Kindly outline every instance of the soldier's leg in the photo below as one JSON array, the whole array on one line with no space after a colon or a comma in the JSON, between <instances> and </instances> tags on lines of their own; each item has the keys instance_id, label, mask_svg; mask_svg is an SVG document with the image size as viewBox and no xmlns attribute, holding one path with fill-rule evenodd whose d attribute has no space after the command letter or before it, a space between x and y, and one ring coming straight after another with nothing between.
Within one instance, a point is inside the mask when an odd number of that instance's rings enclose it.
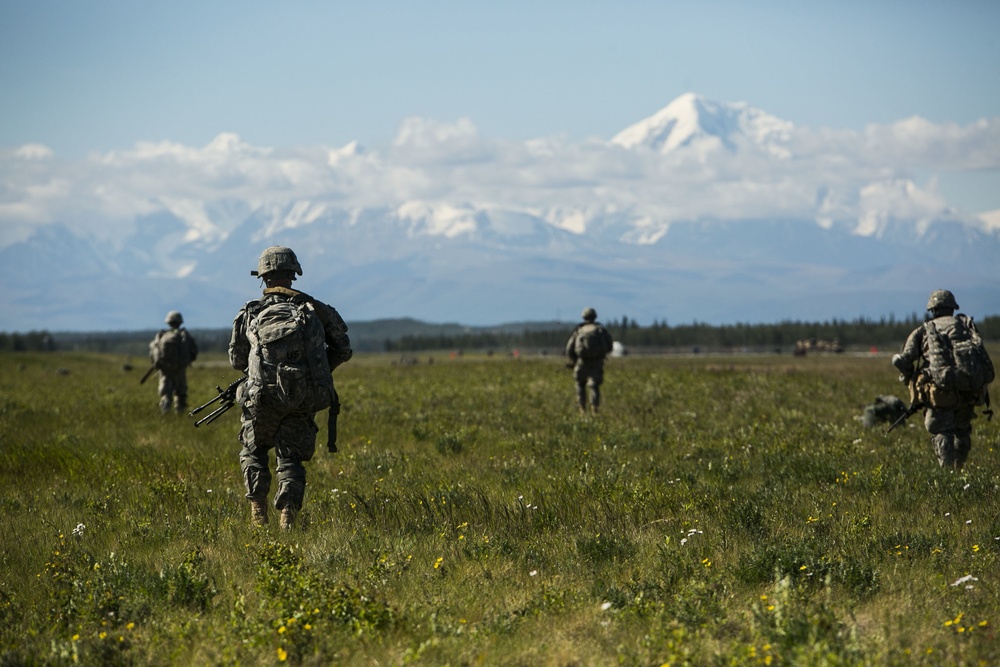
<instances>
[{"instance_id":1,"label":"soldier's leg","mask_svg":"<svg viewBox=\"0 0 1000 667\"><path fill-rule=\"evenodd\" d=\"M591 408L594 413L598 412L601 402L600 382L596 378L591 377L588 382L588 386L590 393L590 398Z\"/></svg>"},{"instance_id":2,"label":"soldier's leg","mask_svg":"<svg viewBox=\"0 0 1000 667\"><path fill-rule=\"evenodd\" d=\"M159 406L162 414L167 414L170 410L174 389L174 385L171 377L165 371L160 371L158 384Z\"/></svg>"},{"instance_id":3,"label":"soldier's leg","mask_svg":"<svg viewBox=\"0 0 1000 667\"><path fill-rule=\"evenodd\" d=\"M281 423L276 434L277 478L277 490L274 502L275 508L281 511L281 528L291 528L303 503L306 484L306 472L303 462L310 460L315 452L315 441L318 430L312 415L302 415L287 416Z\"/></svg>"},{"instance_id":4,"label":"soldier's leg","mask_svg":"<svg viewBox=\"0 0 1000 667\"><path fill-rule=\"evenodd\" d=\"M931 435L931 441L940 466L949 468L956 467L958 456L956 441L956 427L955 412L951 409L932 407L925 413L925 428Z\"/></svg>"},{"instance_id":5,"label":"soldier's leg","mask_svg":"<svg viewBox=\"0 0 1000 667\"><path fill-rule=\"evenodd\" d=\"M175 408L178 413L182 413L186 412L188 395L188 388L186 380L186 370L181 370L176 375L174 389L176 400Z\"/></svg>"},{"instance_id":6,"label":"soldier's leg","mask_svg":"<svg viewBox=\"0 0 1000 667\"><path fill-rule=\"evenodd\" d=\"M577 403L580 411L585 413L587 402L587 379L582 363L578 361L574 368L574 378L576 397Z\"/></svg>"},{"instance_id":7,"label":"soldier's leg","mask_svg":"<svg viewBox=\"0 0 1000 667\"><path fill-rule=\"evenodd\" d=\"M936 454L941 467L951 468L956 466L957 457L955 437L955 433L950 432L933 434L931 438L932 445Z\"/></svg>"},{"instance_id":8,"label":"soldier's leg","mask_svg":"<svg viewBox=\"0 0 1000 667\"><path fill-rule=\"evenodd\" d=\"M591 370L588 382L591 396L591 406L594 413L597 413L601 404L601 386L603 383L603 362L599 361L595 363L595 367Z\"/></svg>"},{"instance_id":9,"label":"soldier's leg","mask_svg":"<svg viewBox=\"0 0 1000 667\"><path fill-rule=\"evenodd\" d=\"M971 432L961 432L955 434L955 468L960 470L964 465L967 460L971 447Z\"/></svg>"},{"instance_id":10,"label":"soldier's leg","mask_svg":"<svg viewBox=\"0 0 1000 667\"><path fill-rule=\"evenodd\" d=\"M243 446L240 452L240 463L246 491L246 498L250 501L252 521L258 525L265 525L267 521L267 500L272 478L269 467L268 452L270 448L266 443L273 442L273 426L267 419L261 420L256 418L253 412L244 408L241 420L240 442Z\"/></svg>"},{"instance_id":11,"label":"soldier's leg","mask_svg":"<svg viewBox=\"0 0 1000 667\"><path fill-rule=\"evenodd\" d=\"M968 457L971 450L971 445L972 421L975 417L975 402L965 403L957 407L954 412L955 424L955 442L956 458L955 465L956 469L961 469L964 465Z\"/></svg>"}]
</instances>

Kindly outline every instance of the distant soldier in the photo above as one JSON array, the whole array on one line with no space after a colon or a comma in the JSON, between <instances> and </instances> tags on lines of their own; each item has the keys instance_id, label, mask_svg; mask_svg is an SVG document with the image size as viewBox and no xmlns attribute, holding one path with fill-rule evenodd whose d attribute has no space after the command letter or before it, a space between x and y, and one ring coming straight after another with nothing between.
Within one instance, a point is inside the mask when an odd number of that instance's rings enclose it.
<instances>
[{"instance_id":1,"label":"distant soldier","mask_svg":"<svg viewBox=\"0 0 1000 667\"><path fill-rule=\"evenodd\" d=\"M604 359L613 350L613 340L611 335L601 324L596 321L597 315L593 308L587 307L582 312L583 322L575 327L566 345L565 352L573 369L577 401L581 414L586 414L588 393L589 388L590 408L595 415L599 409L601 401L600 387L603 382Z\"/></svg>"},{"instance_id":2,"label":"distant soldier","mask_svg":"<svg viewBox=\"0 0 1000 667\"><path fill-rule=\"evenodd\" d=\"M274 246L264 250L252 275L262 278L265 285L262 298L247 302L235 317L229 349L232 367L247 373L248 379L238 387L237 399L242 408L240 439L242 446L240 461L253 522L260 526L267 525L267 499L271 482L268 451L276 449L277 490L273 505L280 513L280 528L291 529L303 504L306 481L304 462L313 458L317 429L315 413L329 407L331 420L330 452L335 451L335 416L341 408L330 372L353 357L346 324L333 307L290 287L296 275L302 276L302 269L294 252L288 247Z\"/></svg>"},{"instance_id":3,"label":"distant soldier","mask_svg":"<svg viewBox=\"0 0 1000 667\"><path fill-rule=\"evenodd\" d=\"M162 413L167 414L173 406L179 414L186 410L188 390L185 371L197 357L198 349L195 340L183 326L183 316L177 311L170 311L164 319L170 328L158 332L149 345L149 356L154 367L159 370L160 377L158 386L159 404Z\"/></svg>"},{"instance_id":4,"label":"distant soldier","mask_svg":"<svg viewBox=\"0 0 1000 667\"><path fill-rule=\"evenodd\" d=\"M900 380L910 386L912 403L924 407L925 424L940 465L960 470L966 461L971 448L971 421L975 416L975 406L986 404L985 414L990 415L988 385L994 378L994 368L972 319L962 314L955 314L959 307L953 294L947 290L937 290L931 293L927 306L931 318L909 335L900 353L893 356L892 364L900 373Z\"/></svg>"}]
</instances>

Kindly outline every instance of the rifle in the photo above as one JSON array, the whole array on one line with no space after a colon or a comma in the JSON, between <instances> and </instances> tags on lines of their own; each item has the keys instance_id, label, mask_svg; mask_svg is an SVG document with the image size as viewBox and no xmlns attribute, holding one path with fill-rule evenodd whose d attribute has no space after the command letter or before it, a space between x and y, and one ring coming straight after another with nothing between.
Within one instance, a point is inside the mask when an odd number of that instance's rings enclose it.
<instances>
[{"instance_id":1,"label":"rifle","mask_svg":"<svg viewBox=\"0 0 1000 667\"><path fill-rule=\"evenodd\" d=\"M900 380L908 385L910 396L910 404L902 416L892 423L885 432L887 434L907 421L916 412L926 407L917 383L920 377L922 360L918 359L914 366L908 366L902 356L898 354L892 357L892 365L900 371Z\"/></svg>"},{"instance_id":2,"label":"rifle","mask_svg":"<svg viewBox=\"0 0 1000 667\"><path fill-rule=\"evenodd\" d=\"M885 432L887 434L904 423L915 413L925 407L921 401L913 400L903 415L889 426Z\"/></svg>"},{"instance_id":3,"label":"rifle","mask_svg":"<svg viewBox=\"0 0 1000 667\"><path fill-rule=\"evenodd\" d=\"M140 385L144 383L154 372L158 370L155 364L149 368L139 381Z\"/></svg>"},{"instance_id":4,"label":"rifle","mask_svg":"<svg viewBox=\"0 0 1000 667\"><path fill-rule=\"evenodd\" d=\"M234 381L224 390L217 385L218 395L204 404L192 410L188 415L193 417L214 403L219 402L220 406L206 416L195 422L194 426L197 427L204 423L211 423L235 405L237 388L248 378L245 375Z\"/></svg>"}]
</instances>

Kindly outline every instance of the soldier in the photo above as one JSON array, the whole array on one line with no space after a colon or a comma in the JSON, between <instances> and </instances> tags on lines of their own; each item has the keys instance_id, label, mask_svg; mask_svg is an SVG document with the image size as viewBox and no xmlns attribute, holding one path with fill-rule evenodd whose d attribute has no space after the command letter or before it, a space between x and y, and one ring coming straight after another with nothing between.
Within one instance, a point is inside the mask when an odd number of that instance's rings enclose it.
<instances>
[{"instance_id":1,"label":"soldier","mask_svg":"<svg viewBox=\"0 0 1000 667\"><path fill-rule=\"evenodd\" d=\"M247 373L248 380L240 385L236 398L242 409L240 439L241 444L240 461L253 522L260 526L268 524L267 497L270 487L269 451L275 448L277 484L274 506L280 513L280 528L291 529L302 506L306 481L304 462L311 459L315 451L316 426L315 412L330 407L331 423L340 406L331 374L332 370L353 357L345 322L333 307L290 287L303 270L290 247L272 246L263 251L253 275L262 278L265 287L262 298L247 302L235 317L229 349L232 367ZM337 451L331 436L330 451Z\"/></svg>"},{"instance_id":2,"label":"soldier","mask_svg":"<svg viewBox=\"0 0 1000 667\"><path fill-rule=\"evenodd\" d=\"M197 358L198 350L195 340L183 326L183 316L177 311L170 311L164 320L171 328L159 331L149 345L149 356L154 367L159 370L160 377L158 386L159 404L162 414L168 414L173 404L177 414L186 410L188 390L186 378L186 369Z\"/></svg>"},{"instance_id":3,"label":"soldier","mask_svg":"<svg viewBox=\"0 0 1000 667\"><path fill-rule=\"evenodd\" d=\"M892 364L900 373L900 380L911 386L911 404L924 407L924 423L941 466L961 470L971 449L971 424L977 405L986 404L986 414L991 415L987 386L993 379L993 366L971 318L956 312L959 307L953 294L947 290L937 290L931 293L927 306L931 318L910 334L900 353L893 356Z\"/></svg>"},{"instance_id":4,"label":"soldier","mask_svg":"<svg viewBox=\"0 0 1000 667\"><path fill-rule=\"evenodd\" d=\"M603 382L604 359L613 350L613 337L600 323L596 322L597 314L593 308L587 307L582 312L581 316L584 321L575 327L566 345L565 352L573 369L577 402L581 414L586 414L588 388L590 396L590 408L595 415L599 409L601 401L600 387Z\"/></svg>"}]
</instances>

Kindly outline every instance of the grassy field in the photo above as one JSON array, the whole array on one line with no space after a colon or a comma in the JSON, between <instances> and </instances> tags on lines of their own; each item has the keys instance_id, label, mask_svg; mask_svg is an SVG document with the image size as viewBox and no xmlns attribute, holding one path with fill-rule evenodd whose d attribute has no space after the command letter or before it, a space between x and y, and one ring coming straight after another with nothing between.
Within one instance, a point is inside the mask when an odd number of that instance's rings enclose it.
<instances>
[{"instance_id":1,"label":"grassy field","mask_svg":"<svg viewBox=\"0 0 1000 667\"><path fill-rule=\"evenodd\" d=\"M1000 665L1000 460L1000 420L977 419L969 465L960 474L939 469L918 416L890 435L864 428L858 418L877 394L902 393L886 356L619 358L608 363L604 414L583 418L574 409L570 373L554 358L421 357L418 365L394 365L382 357L357 358L335 372L343 402L338 455L326 453L324 418L298 529L251 529L237 458L238 411L196 430L188 417L158 415L154 381L138 386L141 370L124 372L119 358L92 354L0 354L0 664L625 665ZM238 375L219 358L200 361L188 376L195 406Z\"/></svg>"}]
</instances>

